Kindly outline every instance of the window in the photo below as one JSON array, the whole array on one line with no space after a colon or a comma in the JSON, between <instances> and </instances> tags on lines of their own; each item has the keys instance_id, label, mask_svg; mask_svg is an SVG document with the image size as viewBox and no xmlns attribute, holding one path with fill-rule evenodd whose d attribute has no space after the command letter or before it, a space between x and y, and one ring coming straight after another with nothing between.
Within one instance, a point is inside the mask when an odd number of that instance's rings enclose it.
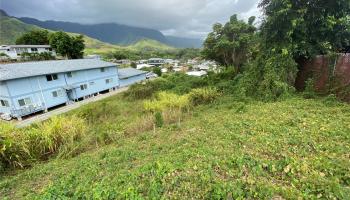
<instances>
[{"instance_id":1,"label":"window","mask_svg":"<svg viewBox=\"0 0 350 200\"><path fill-rule=\"evenodd\" d=\"M19 99L18 102L20 106L23 106L31 104L32 102L30 98L26 98L22 99Z\"/></svg>"},{"instance_id":2,"label":"window","mask_svg":"<svg viewBox=\"0 0 350 200\"><path fill-rule=\"evenodd\" d=\"M6 100L0 100L0 102L1 106L5 107L9 107L9 102Z\"/></svg>"},{"instance_id":3,"label":"window","mask_svg":"<svg viewBox=\"0 0 350 200\"><path fill-rule=\"evenodd\" d=\"M101 72L105 72L105 68L100 68L100 70Z\"/></svg>"},{"instance_id":4,"label":"window","mask_svg":"<svg viewBox=\"0 0 350 200\"><path fill-rule=\"evenodd\" d=\"M80 89L82 90L86 90L87 88L87 84L82 84L84 85L80 85Z\"/></svg>"},{"instance_id":5,"label":"window","mask_svg":"<svg viewBox=\"0 0 350 200\"><path fill-rule=\"evenodd\" d=\"M53 97L58 97L58 92L57 91L53 91L52 94Z\"/></svg>"},{"instance_id":6,"label":"window","mask_svg":"<svg viewBox=\"0 0 350 200\"><path fill-rule=\"evenodd\" d=\"M72 78L73 77L73 73L71 72L67 72L67 76L68 78Z\"/></svg>"},{"instance_id":7,"label":"window","mask_svg":"<svg viewBox=\"0 0 350 200\"><path fill-rule=\"evenodd\" d=\"M31 48L31 51L34 52L38 51L38 49L36 48Z\"/></svg>"},{"instance_id":8,"label":"window","mask_svg":"<svg viewBox=\"0 0 350 200\"><path fill-rule=\"evenodd\" d=\"M59 79L58 78L57 74L53 74L49 75L46 75L46 77L47 81L51 81Z\"/></svg>"},{"instance_id":9,"label":"window","mask_svg":"<svg viewBox=\"0 0 350 200\"><path fill-rule=\"evenodd\" d=\"M52 96L55 97L60 97L64 96L64 94L63 90L59 89L61 90L54 91L52 92Z\"/></svg>"},{"instance_id":10,"label":"window","mask_svg":"<svg viewBox=\"0 0 350 200\"><path fill-rule=\"evenodd\" d=\"M107 79L105 80L106 84L108 84L112 82L113 82L113 78L109 78L111 79Z\"/></svg>"}]
</instances>

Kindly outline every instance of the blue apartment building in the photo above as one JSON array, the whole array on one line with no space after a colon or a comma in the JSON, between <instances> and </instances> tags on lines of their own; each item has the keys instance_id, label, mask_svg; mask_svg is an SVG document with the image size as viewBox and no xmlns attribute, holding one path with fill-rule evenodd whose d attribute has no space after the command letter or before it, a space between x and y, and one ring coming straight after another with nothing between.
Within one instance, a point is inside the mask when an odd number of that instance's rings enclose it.
<instances>
[{"instance_id":1,"label":"blue apartment building","mask_svg":"<svg viewBox=\"0 0 350 200\"><path fill-rule=\"evenodd\" d=\"M120 85L119 80L118 69L115 64L96 59L79 59L75 60L61 60L4 64L0 65L0 113L12 115L10 116L20 119L24 116L40 111L46 111L50 108L60 105L69 103L87 98L100 93L117 89Z\"/></svg>"}]
</instances>

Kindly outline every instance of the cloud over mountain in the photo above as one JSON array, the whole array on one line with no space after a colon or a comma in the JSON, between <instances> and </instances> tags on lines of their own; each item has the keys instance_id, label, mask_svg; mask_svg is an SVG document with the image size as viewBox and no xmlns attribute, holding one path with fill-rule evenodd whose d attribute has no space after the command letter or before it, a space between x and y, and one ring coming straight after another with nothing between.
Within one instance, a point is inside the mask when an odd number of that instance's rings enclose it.
<instances>
[{"instance_id":1,"label":"cloud over mountain","mask_svg":"<svg viewBox=\"0 0 350 200\"><path fill-rule=\"evenodd\" d=\"M247 18L251 15L259 15L259 11L256 7L259 0L165 0L90 0L29 0L3 0L0 7L5 10L11 15L22 17L31 17L43 20L55 20L75 22L90 24L111 22L155 29L159 30L168 35L191 37L204 37L211 29L212 24L216 22L225 22L233 14L239 14L240 18Z\"/></svg>"}]
</instances>

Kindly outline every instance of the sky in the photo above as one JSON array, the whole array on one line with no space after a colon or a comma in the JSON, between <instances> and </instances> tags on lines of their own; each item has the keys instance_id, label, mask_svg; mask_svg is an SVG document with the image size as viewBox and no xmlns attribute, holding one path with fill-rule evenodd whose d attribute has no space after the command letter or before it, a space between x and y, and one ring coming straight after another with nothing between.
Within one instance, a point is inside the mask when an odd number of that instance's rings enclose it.
<instances>
[{"instance_id":1,"label":"sky","mask_svg":"<svg viewBox=\"0 0 350 200\"><path fill-rule=\"evenodd\" d=\"M239 18L246 20L253 15L259 17L261 12L257 7L259 0L0 0L0 7L12 16L21 17L32 17L41 20L53 20L60 21L77 22L85 24L106 23L116 23L159 30L166 35L194 38L204 38L211 30L213 24L217 22L224 23L228 20L231 15L238 14Z\"/></svg>"}]
</instances>

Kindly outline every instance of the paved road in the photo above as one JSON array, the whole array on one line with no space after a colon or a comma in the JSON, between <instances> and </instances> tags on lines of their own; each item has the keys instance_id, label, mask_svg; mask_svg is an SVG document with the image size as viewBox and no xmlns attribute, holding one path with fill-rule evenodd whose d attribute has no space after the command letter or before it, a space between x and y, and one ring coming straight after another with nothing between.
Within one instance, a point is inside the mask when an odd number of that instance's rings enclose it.
<instances>
[{"instance_id":1,"label":"paved road","mask_svg":"<svg viewBox=\"0 0 350 200\"><path fill-rule=\"evenodd\" d=\"M78 102L65 106L56 109L43 114L39 114L24 120L16 122L16 127L20 128L28 126L33 123L40 122L49 119L50 117L58 115L72 110L78 108L83 105L88 104L88 103L98 101L117 94L126 91L129 87L125 87L105 94L101 94L97 96Z\"/></svg>"}]
</instances>

